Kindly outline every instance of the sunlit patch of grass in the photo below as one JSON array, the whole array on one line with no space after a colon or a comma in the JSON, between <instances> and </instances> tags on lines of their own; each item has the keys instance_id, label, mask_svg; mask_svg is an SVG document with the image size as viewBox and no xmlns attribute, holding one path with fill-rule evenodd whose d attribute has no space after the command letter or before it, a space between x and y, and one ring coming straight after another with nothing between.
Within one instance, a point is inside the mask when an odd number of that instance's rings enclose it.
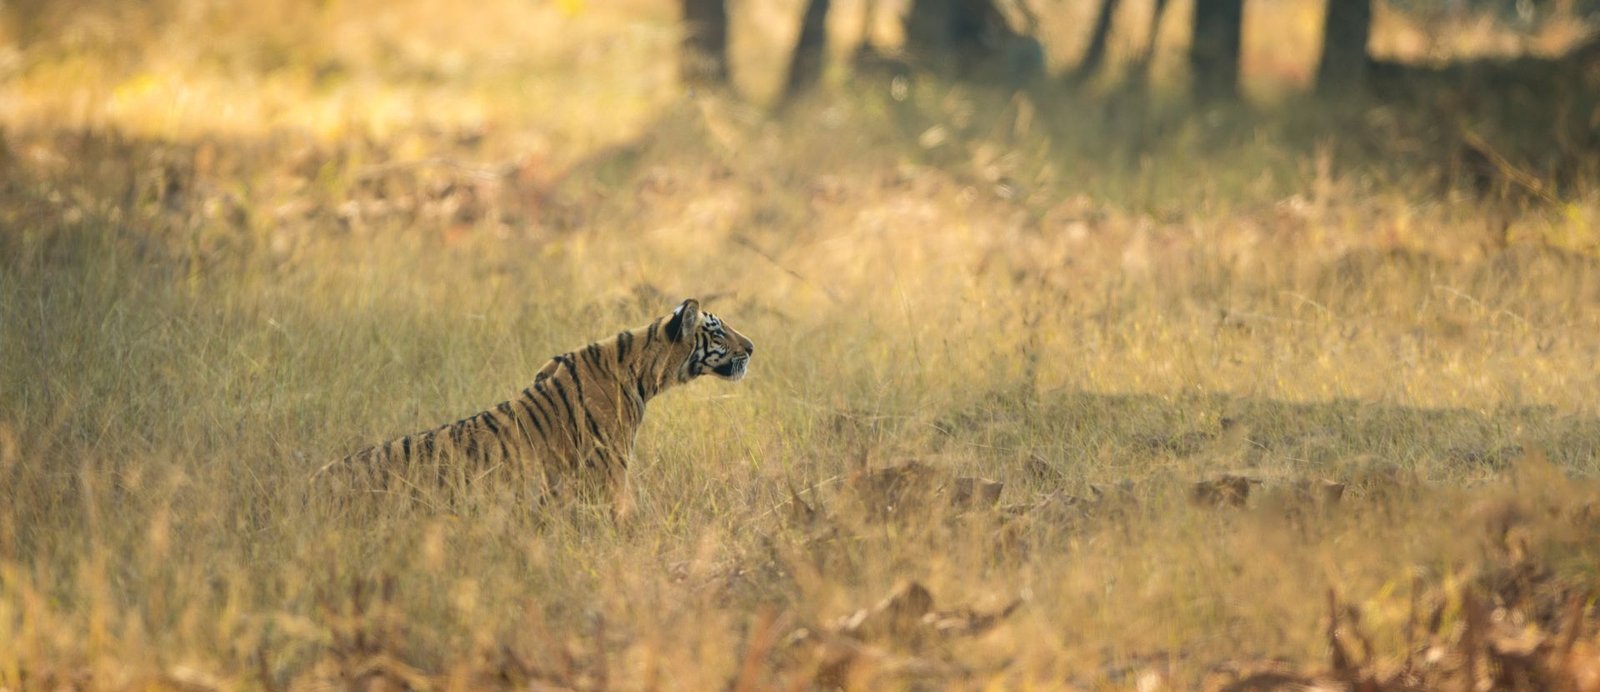
<instances>
[{"instance_id":1,"label":"sunlit patch of grass","mask_svg":"<svg viewBox=\"0 0 1600 692\"><path fill-rule=\"evenodd\" d=\"M8 77L0 115L13 127L109 127L133 135L180 139L199 132L238 137L278 129L310 132L324 141L361 136L389 137L420 128L480 130L520 148L554 143L584 149L622 139L659 106L674 74L670 63L657 58L671 52L675 34L661 8L627 3L567 5L506 2L463 12L432 3L325 3L278 2L242 5L171 2L165 10L121 16L115 7L90 3L63 16L57 34L39 37L16 56L17 73Z\"/></svg>"}]
</instances>

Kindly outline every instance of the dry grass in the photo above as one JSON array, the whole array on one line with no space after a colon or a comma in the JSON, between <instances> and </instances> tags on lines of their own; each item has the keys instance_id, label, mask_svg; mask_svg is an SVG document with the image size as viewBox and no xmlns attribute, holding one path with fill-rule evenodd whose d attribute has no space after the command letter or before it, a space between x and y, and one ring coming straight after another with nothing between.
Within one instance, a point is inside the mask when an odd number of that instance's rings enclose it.
<instances>
[{"instance_id":1,"label":"dry grass","mask_svg":"<svg viewBox=\"0 0 1600 692\"><path fill-rule=\"evenodd\" d=\"M898 102L862 79L776 123L729 102L680 99L671 93L672 19L658 3L485 3L463 16L421 2L217 5L172 1L157 19L74 17L82 27L7 53L0 122L0 688L616 687L673 689L1221 686L1237 680L1458 683L1506 669L1524 645L1529 668L1581 682L1594 651L1600 520L1600 282L1597 186L1581 178L1555 204L1469 194L1423 123L1386 107L1189 114L1144 103L1013 98L928 82ZM386 507L368 522L333 515L303 481L320 462L381 437L455 418L505 397L553 353L650 318L692 294L761 344L749 380L697 383L659 401L639 438L639 523L619 528L588 507L544 517L483 497L440 510ZM1195 486L1226 474L1254 479L1239 486ZM970 480L1002 483L992 504Z\"/></svg>"}]
</instances>

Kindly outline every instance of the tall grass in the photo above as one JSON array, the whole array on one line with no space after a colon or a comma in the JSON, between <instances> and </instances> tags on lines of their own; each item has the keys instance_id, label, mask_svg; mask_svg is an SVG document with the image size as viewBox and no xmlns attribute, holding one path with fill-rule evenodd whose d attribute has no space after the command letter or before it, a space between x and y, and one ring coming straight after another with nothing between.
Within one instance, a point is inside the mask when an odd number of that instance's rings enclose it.
<instances>
[{"instance_id":1,"label":"tall grass","mask_svg":"<svg viewBox=\"0 0 1600 692\"><path fill-rule=\"evenodd\" d=\"M683 99L670 93L671 20L657 6L491 3L469 17L414 3L174 5L131 52L30 48L8 86L0 187L0 686L267 688L353 680L464 688L543 681L579 687L879 686L1125 686L1149 669L1176 685L1197 684L1218 662L1278 658L1305 664L1325 660L1326 590L1360 605L1382 646L1397 649L1410 598L1480 587L1521 564L1546 568L1539 595L1596 581L1600 298L1592 186L1552 209L1473 198L1427 159L1374 155L1413 122L1342 137L1304 134L1330 116L1315 111L1194 117L1155 106L1125 118L1117 102L996 98L973 87L920 82L906 102L855 81L776 123L725 101ZM486 496L444 508L385 505L359 519L333 511L305 479L319 464L368 443L473 413L521 388L549 356L652 318L694 295L761 346L747 381L693 383L652 405L633 470L640 519L620 527L585 506L544 515ZM879 521L852 513L861 471L907 461L1004 482L1000 511ZM909 579L925 586L942 610L1020 608L981 635L929 642L880 637L845 656L814 639ZM1245 508L1192 504L1190 483L1227 472L1263 481ZM1319 510L1295 492L1304 478L1346 482L1344 502ZM221 54L176 41L186 30L230 38ZM1048 508L1099 492L1120 497L1065 516ZM796 523L801 505L828 516Z\"/></svg>"}]
</instances>

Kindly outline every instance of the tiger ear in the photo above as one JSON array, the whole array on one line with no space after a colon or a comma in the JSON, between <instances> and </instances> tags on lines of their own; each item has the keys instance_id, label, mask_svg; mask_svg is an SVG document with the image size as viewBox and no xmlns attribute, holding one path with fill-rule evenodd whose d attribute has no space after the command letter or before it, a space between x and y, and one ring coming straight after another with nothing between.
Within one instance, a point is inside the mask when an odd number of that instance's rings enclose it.
<instances>
[{"instance_id":1,"label":"tiger ear","mask_svg":"<svg viewBox=\"0 0 1600 692\"><path fill-rule=\"evenodd\" d=\"M687 299L675 309L671 318L667 323L665 327L666 334L670 340L681 341L687 333L691 332L698 326L700 319L699 302L694 299Z\"/></svg>"}]
</instances>

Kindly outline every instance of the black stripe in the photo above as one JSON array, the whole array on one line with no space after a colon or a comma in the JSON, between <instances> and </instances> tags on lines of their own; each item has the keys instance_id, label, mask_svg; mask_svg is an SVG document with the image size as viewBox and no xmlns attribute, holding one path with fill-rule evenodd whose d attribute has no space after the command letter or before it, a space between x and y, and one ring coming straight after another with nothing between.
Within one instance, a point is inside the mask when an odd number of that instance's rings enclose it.
<instances>
[{"instance_id":1,"label":"black stripe","mask_svg":"<svg viewBox=\"0 0 1600 692\"><path fill-rule=\"evenodd\" d=\"M510 445L506 442L513 442L509 435L496 429L494 432L494 441L498 442L501 447L501 463L507 463L510 459ZM518 421L510 417L510 424L514 424ZM494 417L493 413L489 414L492 421ZM499 424L496 420L496 428L499 428Z\"/></svg>"},{"instance_id":2,"label":"black stripe","mask_svg":"<svg viewBox=\"0 0 1600 692\"><path fill-rule=\"evenodd\" d=\"M506 461L510 459L511 455L506 443L506 437L499 423L494 416L494 412L490 411L486 411L480 414L485 425L493 435L497 443L501 453L501 461Z\"/></svg>"},{"instance_id":3,"label":"black stripe","mask_svg":"<svg viewBox=\"0 0 1600 692\"><path fill-rule=\"evenodd\" d=\"M632 338L631 332L624 331L617 334L617 363L622 363L626 357L631 346Z\"/></svg>"},{"instance_id":4,"label":"black stripe","mask_svg":"<svg viewBox=\"0 0 1600 692\"><path fill-rule=\"evenodd\" d=\"M556 405L557 401L553 393L553 388L550 389L542 388L538 391L541 400L545 403L538 410L545 412L549 423L551 432L554 433L557 427L556 414Z\"/></svg>"},{"instance_id":5,"label":"black stripe","mask_svg":"<svg viewBox=\"0 0 1600 692\"><path fill-rule=\"evenodd\" d=\"M464 454L462 442L462 438L464 431L463 421L458 421L448 426L447 432L447 438L451 446L451 453L458 454Z\"/></svg>"},{"instance_id":6,"label":"black stripe","mask_svg":"<svg viewBox=\"0 0 1600 692\"><path fill-rule=\"evenodd\" d=\"M570 372L577 402L576 408L568 401L569 411L569 418L575 412L582 412L587 419L587 409L584 396L582 378L578 369L576 359L572 352L559 358L559 362ZM574 417L571 430L575 441L580 429Z\"/></svg>"},{"instance_id":7,"label":"black stripe","mask_svg":"<svg viewBox=\"0 0 1600 692\"><path fill-rule=\"evenodd\" d=\"M501 434L501 429L498 423L494 418L491 412L486 411L477 415L478 417L491 433L497 436Z\"/></svg>"},{"instance_id":8,"label":"black stripe","mask_svg":"<svg viewBox=\"0 0 1600 692\"><path fill-rule=\"evenodd\" d=\"M634 383L642 402L648 401L655 393L649 378L651 377L648 366L643 366L644 372L638 372L631 368L629 372L630 380Z\"/></svg>"},{"instance_id":9,"label":"black stripe","mask_svg":"<svg viewBox=\"0 0 1600 692\"><path fill-rule=\"evenodd\" d=\"M562 365L566 365L566 371L573 373L573 388L578 396L578 408L584 415L584 422L595 437L595 441L602 441L603 437L600 433L600 426L596 423L593 416L589 414L589 403L584 396L584 378L578 375L578 362L569 356L562 360ZM578 430L578 421L573 420L573 433L575 437Z\"/></svg>"},{"instance_id":10,"label":"black stripe","mask_svg":"<svg viewBox=\"0 0 1600 692\"><path fill-rule=\"evenodd\" d=\"M401 439L400 442L401 449L405 460L409 461L412 456L412 447L413 441L411 436L408 436Z\"/></svg>"},{"instance_id":11,"label":"black stripe","mask_svg":"<svg viewBox=\"0 0 1600 692\"><path fill-rule=\"evenodd\" d=\"M503 403L508 411L507 415L515 427L517 433L523 441L532 444L535 439L528 429L529 423L524 421L524 417L525 411L520 404L512 401L508 401Z\"/></svg>"},{"instance_id":12,"label":"black stripe","mask_svg":"<svg viewBox=\"0 0 1600 692\"><path fill-rule=\"evenodd\" d=\"M549 379L552 372L546 369L549 368L550 362L547 361L536 375L533 384L537 386L544 381ZM559 361L562 356L558 355L551 358L551 361Z\"/></svg>"},{"instance_id":13,"label":"black stripe","mask_svg":"<svg viewBox=\"0 0 1600 692\"><path fill-rule=\"evenodd\" d=\"M648 328L644 347L647 348L652 344L655 339L655 336L660 324L660 318L650 324Z\"/></svg>"},{"instance_id":14,"label":"black stripe","mask_svg":"<svg viewBox=\"0 0 1600 692\"><path fill-rule=\"evenodd\" d=\"M572 374L573 383L576 391L576 397L585 422L597 441L603 440L603 436L600 431L597 424L588 409L582 381L573 358L569 356L563 362ZM574 419L573 424L576 432L577 423Z\"/></svg>"},{"instance_id":15,"label":"black stripe","mask_svg":"<svg viewBox=\"0 0 1600 692\"><path fill-rule=\"evenodd\" d=\"M510 400L499 403L496 409L506 416L511 423L516 428L518 433L525 439L529 437L526 432L524 426L521 422L517 411Z\"/></svg>"},{"instance_id":16,"label":"black stripe","mask_svg":"<svg viewBox=\"0 0 1600 692\"><path fill-rule=\"evenodd\" d=\"M452 458L462 454L460 440L460 421L437 428L430 433L436 441L434 451L425 461L433 469L435 481L443 486L445 479L446 462Z\"/></svg>"},{"instance_id":17,"label":"black stripe","mask_svg":"<svg viewBox=\"0 0 1600 692\"><path fill-rule=\"evenodd\" d=\"M595 373L597 375L601 374L602 369L601 364L601 360L598 347L593 344L590 344L584 348L583 355L585 361Z\"/></svg>"},{"instance_id":18,"label":"black stripe","mask_svg":"<svg viewBox=\"0 0 1600 692\"><path fill-rule=\"evenodd\" d=\"M525 397L518 397L516 403L525 413L535 427L539 434L539 441L548 440L548 433L545 427L539 420L537 401L533 399L534 393L526 388L523 393Z\"/></svg>"},{"instance_id":19,"label":"black stripe","mask_svg":"<svg viewBox=\"0 0 1600 692\"><path fill-rule=\"evenodd\" d=\"M566 393L565 389L559 380L552 380L553 386L562 403L566 407L567 415L571 428L570 428L575 434L579 427L573 406Z\"/></svg>"},{"instance_id":20,"label":"black stripe","mask_svg":"<svg viewBox=\"0 0 1600 692\"><path fill-rule=\"evenodd\" d=\"M600 430L594 418L586 412L585 417L588 423L590 430L596 441L604 441L605 437Z\"/></svg>"},{"instance_id":21,"label":"black stripe","mask_svg":"<svg viewBox=\"0 0 1600 692\"><path fill-rule=\"evenodd\" d=\"M617 377L618 366L611 363L609 359L604 358L603 351L597 346L595 346L595 355L592 367L597 378L615 380Z\"/></svg>"},{"instance_id":22,"label":"black stripe","mask_svg":"<svg viewBox=\"0 0 1600 692\"><path fill-rule=\"evenodd\" d=\"M576 391L581 406L583 401L582 381L574 359L571 354L560 357L561 364L567 368L571 374Z\"/></svg>"},{"instance_id":23,"label":"black stripe","mask_svg":"<svg viewBox=\"0 0 1600 692\"><path fill-rule=\"evenodd\" d=\"M410 436L406 436L405 442L406 446L406 460L415 460L419 458L429 457L434 451L432 432L419 432Z\"/></svg>"},{"instance_id":24,"label":"black stripe","mask_svg":"<svg viewBox=\"0 0 1600 692\"><path fill-rule=\"evenodd\" d=\"M565 437L576 444L579 430L572 405L567 396L565 388L561 384L559 380L553 378L549 380L553 386L549 388L540 388L539 392L546 403L547 413L549 417L549 429L552 440L565 429ZM565 410L571 424L562 424L557 420L556 405L558 401Z\"/></svg>"},{"instance_id":25,"label":"black stripe","mask_svg":"<svg viewBox=\"0 0 1600 692\"><path fill-rule=\"evenodd\" d=\"M572 374L574 380L578 380L578 374L576 366L576 362L573 353L570 352L553 357L558 366L567 368Z\"/></svg>"}]
</instances>

